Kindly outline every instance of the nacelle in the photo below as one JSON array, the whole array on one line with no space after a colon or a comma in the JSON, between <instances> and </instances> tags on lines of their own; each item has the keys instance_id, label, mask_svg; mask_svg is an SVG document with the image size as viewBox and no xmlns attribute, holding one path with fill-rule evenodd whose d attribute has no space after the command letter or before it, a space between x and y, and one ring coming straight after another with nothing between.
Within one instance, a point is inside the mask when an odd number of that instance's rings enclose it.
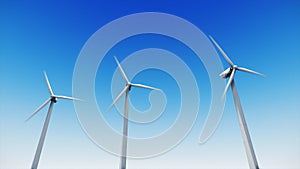
<instances>
[{"instance_id":1,"label":"nacelle","mask_svg":"<svg viewBox=\"0 0 300 169\"><path fill-rule=\"evenodd\" d=\"M226 70L222 72L219 76L221 76L223 78L227 78L231 75L232 71L232 68L227 68Z\"/></svg>"}]
</instances>

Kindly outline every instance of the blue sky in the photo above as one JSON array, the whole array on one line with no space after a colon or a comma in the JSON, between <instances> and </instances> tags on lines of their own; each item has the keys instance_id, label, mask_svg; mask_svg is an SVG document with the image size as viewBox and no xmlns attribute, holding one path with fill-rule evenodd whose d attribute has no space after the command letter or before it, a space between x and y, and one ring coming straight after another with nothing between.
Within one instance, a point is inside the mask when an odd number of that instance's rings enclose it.
<instances>
[{"instance_id":1,"label":"blue sky","mask_svg":"<svg viewBox=\"0 0 300 169\"><path fill-rule=\"evenodd\" d=\"M45 69L56 94L72 95L72 79L75 63L84 44L94 32L111 21L126 15L142 12L162 12L178 16L194 24L207 35L212 35L236 64L251 68L267 75L263 78L239 72L235 76L237 86L252 139L261 168L300 168L300 146L300 75L300 3L296 1L254 1L250 2L240 1L136 1L106 1L90 2L82 1L74 3L57 1L47 2L33 1L29 2L0 1L0 54L1 58L0 67L1 82L0 87L0 169L30 168L46 113L46 108L26 124L24 120L49 97L42 73ZM228 94L223 116L219 126L214 134L205 144L199 145L198 139L209 109L210 84L207 73L203 65L184 44L166 37L155 35L142 35L126 39L111 49L99 67L96 80L96 97L100 108L103 112L113 100L104 92L111 84L102 82L110 79L116 68L112 55L118 53L118 58L123 61L130 53L146 48L161 48L177 54L189 67L196 77L201 97L199 113L192 130L183 142L164 155L149 159L128 161L128 168L240 168L248 168L246 157L230 90ZM119 158L102 150L89 139L81 127L72 102L60 101L54 108L40 162L40 168L118 168ZM143 83L147 77L148 84L165 89L169 103L160 122L141 127L149 132L142 132L140 126L130 125L129 135L140 137L156 134L170 125L177 115L170 113L178 108L178 87L174 83L174 79L165 73L154 70L147 70L137 75L132 81ZM143 100L149 92L133 89L131 101L139 110L146 110L149 106L149 102ZM121 131L121 118L114 119L105 113L106 118L116 130ZM224 67L229 66L222 57ZM117 113L114 108L112 114Z\"/></svg>"}]
</instances>

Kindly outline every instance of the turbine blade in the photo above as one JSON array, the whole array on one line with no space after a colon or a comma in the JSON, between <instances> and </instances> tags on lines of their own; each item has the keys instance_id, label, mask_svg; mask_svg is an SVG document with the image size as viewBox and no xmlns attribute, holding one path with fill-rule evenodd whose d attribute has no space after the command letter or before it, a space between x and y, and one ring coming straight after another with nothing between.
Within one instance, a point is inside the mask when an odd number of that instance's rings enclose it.
<instances>
[{"instance_id":1,"label":"turbine blade","mask_svg":"<svg viewBox=\"0 0 300 169\"><path fill-rule=\"evenodd\" d=\"M115 104L126 92L129 88L129 86L126 86L116 98L113 102L109 107L106 112L108 112Z\"/></svg>"},{"instance_id":2,"label":"turbine blade","mask_svg":"<svg viewBox=\"0 0 300 169\"><path fill-rule=\"evenodd\" d=\"M77 98L65 96L57 96L55 95L54 97L62 99L74 100L78 101L82 101L82 100Z\"/></svg>"},{"instance_id":3,"label":"turbine blade","mask_svg":"<svg viewBox=\"0 0 300 169\"><path fill-rule=\"evenodd\" d=\"M235 70L234 68L233 70L228 81L226 86L222 97L225 98L227 92L234 78Z\"/></svg>"},{"instance_id":4,"label":"turbine blade","mask_svg":"<svg viewBox=\"0 0 300 169\"><path fill-rule=\"evenodd\" d=\"M48 99L39 107L33 112L31 116L30 116L24 121L27 122L29 120L35 115L44 107L50 102L51 98Z\"/></svg>"},{"instance_id":5,"label":"turbine blade","mask_svg":"<svg viewBox=\"0 0 300 169\"><path fill-rule=\"evenodd\" d=\"M53 96L54 95L50 84L46 73L44 70L44 74L47 85L50 95Z\"/></svg>"},{"instance_id":6,"label":"turbine blade","mask_svg":"<svg viewBox=\"0 0 300 169\"><path fill-rule=\"evenodd\" d=\"M158 89L153 87L140 84L132 84L132 86L143 88L153 90L160 90Z\"/></svg>"},{"instance_id":7,"label":"turbine blade","mask_svg":"<svg viewBox=\"0 0 300 169\"><path fill-rule=\"evenodd\" d=\"M118 65L119 68L123 77L127 84L129 83L129 81L125 73L118 60L115 55L115 60Z\"/></svg>"},{"instance_id":8,"label":"turbine blade","mask_svg":"<svg viewBox=\"0 0 300 169\"><path fill-rule=\"evenodd\" d=\"M250 73L254 74L264 77L266 76L258 72L245 68L241 67L237 67L237 71L238 70Z\"/></svg>"},{"instance_id":9,"label":"turbine blade","mask_svg":"<svg viewBox=\"0 0 300 169\"><path fill-rule=\"evenodd\" d=\"M218 44L213 38L214 37L210 36L209 37L214 44L218 49L223 56L226 60L231 66L235 66L234 65L233 63L230 59Z\"/></svg>"}]
</instances>

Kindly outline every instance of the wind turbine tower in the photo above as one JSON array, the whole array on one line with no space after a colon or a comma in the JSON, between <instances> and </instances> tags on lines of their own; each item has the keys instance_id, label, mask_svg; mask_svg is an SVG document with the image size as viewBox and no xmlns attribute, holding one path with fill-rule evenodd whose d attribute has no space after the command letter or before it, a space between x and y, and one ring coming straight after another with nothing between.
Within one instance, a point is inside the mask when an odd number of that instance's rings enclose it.
<instances>
[{"instance_id":1,"label":"wind turbine tower","mask_svg":"<svg viewBox=\"0 0 300 169\"><path fill-rule=\"evenodd\" d=\"M228 90L229 86L231 86L232 92L234 98L235 106L238 116L239 123L244 144L248 161L250 169L259 169L259 168L256 156L254 150L253 146L248 129L244 115L240 101L236 87L234 80L234 76L237 70L257 75L261 76L265 76L262 74L246 68L240 67L234 64L214 39L210 36L211 40L218 49L219 51L230 65L230 67L220 74L221 77L227 79L225 78L229 78L228 82L226 86L223 94L223 98L224 98Z\"/></svg>"},{"instance_id":2,"label":"wind turbine tower","mask_svg":"<svg viewBox=\"0 0 300 169\"><path fill-rule=\"evenodd\" d=\"M122 76L126 83L125 87L113 102L110 106L107 111L109 111L124 94L125 94L125 103L124 107L123 124L123 128L122 145L122 149L120 163L120 169L126 169L126 163L127 149L128 123L128 105L129 93L132 87L136 87L148 89L153 90L159 90L155 88L141 84L139 84L131 83L128 79L124 71L116 57L115 56L115 60L121 72Z\"/></svg>"},{"instance_id":3,"label":"wind turbine tower","mask_svg":"<svg viewBox=\"0 0 300 169\"><path fill-rule=\"evenodd\" d=\"M39 141L34 158L33 162L32 163L31 169L37 169L38 167L40 157L44 143L51 115L54 104L55 103L60 99L75 100L79 100L79 99L71 97L58 95L54 95L50 84L48 78L46 74L46 72L44 72L44 74L45 78L49 93L50 93L50 98L47 99L41 106L36 109L30 117L25 120L27 121L33 117L35 115L50 102L50 104L46 118Z\"/></svg>"}]
</instances>

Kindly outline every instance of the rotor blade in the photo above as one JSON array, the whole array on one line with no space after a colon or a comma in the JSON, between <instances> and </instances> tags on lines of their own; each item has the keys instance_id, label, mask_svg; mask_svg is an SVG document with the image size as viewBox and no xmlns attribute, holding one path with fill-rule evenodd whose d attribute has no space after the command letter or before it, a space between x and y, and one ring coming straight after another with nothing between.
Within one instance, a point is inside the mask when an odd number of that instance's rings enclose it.
<instances>
[{"instance_id":1,"label":"rotor blade","mask_svg":"<svg viewBox=\"0 0 300 169\"><path fill-rule=\"evenodd\" d=\"M32 115L28 117L25 121L26 122L29 120L35 115L44 107L50 102L51 98L48 99L39 107L34 111Z\"/></svg>"},{"instance_id":2,"label":"rotor blade","mask_svg":"<svg viewBox=\"0 0 300 169\"><path fill-rule=\"evenodd\" d=\"M44 70L44 74L47 85L50 95L53 96L54 95L50 84L46 73Z\"/></svg>"},{"instance_id":3,"label":"rotor blade","mask_svg":"<svg viewBox=\"0 0 300 169\"><path fill-rule=\"evenodd\" d=\"M258 72L245 68L241 67L237 67L237 71L238 70L250 73L254 74L264 77L266 76Z\"/></svg>"},{"instance_id":4,"label":"rotor blade","mask_svg":"<svg viewBox=\"0 0 300 169\"><path fill-rule=\"evenodd\" d=\"M120 69L121 73L127 84L129 83L129 81L125 73L118 60L115 55L115 60L118 65L119 69Z\"/></svg>"},{"instance_id":5,"label":"rotor blade","mask_svg":"<svg viewBox=\"0 0 300 169\"><path fill-rule=\"evenodd\" d=\"M106 112L108 112L115 104L126 92L129 88L129 86L126 86L117 97L109 107Z\"/></svg>"},{"instance_id":6,"label":"rotor blade","mask_svg":"<svg viewBox=\"0 0 300 169\"><path fill-rule=\"evenodd\" d=\"M159 89L152 87L140 84L132 84L132 86L143 88L153 90L159 90Z\"/></svg>"},{"instance_id":7,"label":"rotor blade","mask_svg":"<svg viewBox=\"0 0 300 169\"><path fill-rule=\"evenodd\" d=\"M226 86L222 97L225 98L227 92L234 78L235 70L234 68L233 70L228 81Z\"/></svg>"},{"instance_id":8,"label":"rotor blade","mask_svg":"<svg viewBox=\"0 0 300 169\"><path fill-rule=\"evenodd\" d=\"M58 96L54 95L54 97L58 98L71 100L82 101L82 100L77 98L65 96Z\"/></svg>"},{"instance_id":9,"label":"rotor blade","mask_svg":"<svg viewBox=\"0 0 300 169\"><path fill-rule=\"evenodd\" d=\"M230 59L218 44L213 38L214 37L210 36L209 37L212 41L216 47L217 47L220 52L224 57L228 63L232 66L234 66L233 62L230 60Z\"/></svg>"}]
</instances>

